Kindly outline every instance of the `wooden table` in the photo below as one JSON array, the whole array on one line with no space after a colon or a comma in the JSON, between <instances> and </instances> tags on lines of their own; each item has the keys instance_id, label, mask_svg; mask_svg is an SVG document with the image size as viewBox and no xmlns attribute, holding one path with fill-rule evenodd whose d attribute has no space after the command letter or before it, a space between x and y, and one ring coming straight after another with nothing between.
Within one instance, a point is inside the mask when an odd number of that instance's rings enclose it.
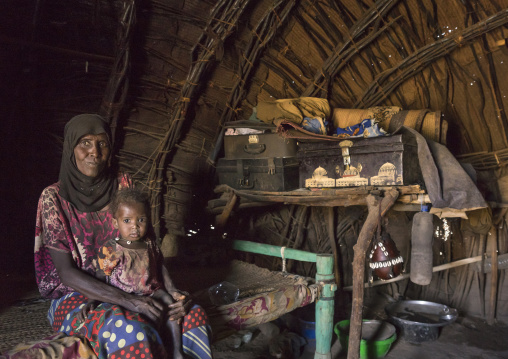
<instances>
[{"instance_id":1,"label":"wooden table","mask_svg":"<svg viewBox=\"0 0 508 359\"><path fill-rule=\"evenodd\" d=\"M216 224L220 227L224 226L232 212L236 210L272 205L278 203L308 206L315 206L330 207L330 218L333 214L333 207L359 205L364 205L368 207L368 216L362 227L357 242L354 246L352 311L351 315L348 352L348 359L358 359L360 347L364 289L364 276L367 252L380 219L391 209L403 211L419 211L422 204L430 203L429 197L419 185L403 186L392 186L384 187L368 186L348 188L302 189L285 192L270 192L246 190L237 190L225 185L220 185L215 188L215 193L220 194L220 198L208 202L208 209L212 214L216 214ZM339 284L338 255L335 241L330 237L334 260L334 268L336 283Z\"/></svg>"}]
</instances>

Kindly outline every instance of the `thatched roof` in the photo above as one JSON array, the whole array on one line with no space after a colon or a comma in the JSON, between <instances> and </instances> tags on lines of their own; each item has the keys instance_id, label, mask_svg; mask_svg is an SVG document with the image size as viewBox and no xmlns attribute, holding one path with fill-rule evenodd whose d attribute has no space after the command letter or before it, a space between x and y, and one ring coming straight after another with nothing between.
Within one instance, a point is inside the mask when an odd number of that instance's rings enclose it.
<instances>
[{"instance_id":1,"label":"thatched roof","mask_svg":"<svg viewBox=\"0 0 508 359\"><path fill-rule=\"evenodd\" d=\"M25 162L32 168L21 168L17 185L33 185L34 193L56 180L59 162L59 149L64 123L73 115L84 112L102 112L116 125L117 152L120 166L134 174L136 181L151 190L156 218L162 216L166 228L176 231L195 216L189 214L190 208L202 208L213 187L213 154L221 124L227 121L247 119L259 101L306 96L327 98L334 108L362 108L383 105L399 106L406 110L421 109L440 110L449 125L447 145L456 156L482 152L501 151L507 147L508 52L505 40L508 36L508 0L455 1L417 0L331 0L315 1L250 0L211 1L193 0L39 1L3 1L1 16L2 95L7 104L5 124L15 147L22 143L29 155L15 158L16 163Z\"/></svg>"}]
</instances>

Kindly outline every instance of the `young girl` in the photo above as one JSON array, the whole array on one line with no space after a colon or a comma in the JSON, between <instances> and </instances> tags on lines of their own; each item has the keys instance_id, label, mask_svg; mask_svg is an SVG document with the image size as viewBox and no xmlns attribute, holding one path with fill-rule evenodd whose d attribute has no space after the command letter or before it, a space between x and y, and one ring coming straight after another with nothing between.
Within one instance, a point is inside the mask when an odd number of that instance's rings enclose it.
<instances>
[{"instance_id":1,"label":"young girl","mask_svg":"<svg viewBox=\"0 0 508 359\"><path fill-rule=\"evenodd\" d=\"M149 217L149 203L148 196L141 192L132 188L118 190L110 204L110 210L113 216L113 225L119 232L120 236L105 243L100 249L98 255L98 266L100 270L96 273L97 277L126 292L141 295L149 295L163 303L167 306L182 298L183 294L175 288L165 266L162 254L154 239L148 233L151 228ZM172 354L171 358L184 358L181 339L182 333L179 322L164 317L159 319L165 322L166 331L162 330L162 335L168 335L170 340L166 342L168 354ZM93 301L89 301L80 314L85 317L97 304Z\"/></svg>"}]
</instances>

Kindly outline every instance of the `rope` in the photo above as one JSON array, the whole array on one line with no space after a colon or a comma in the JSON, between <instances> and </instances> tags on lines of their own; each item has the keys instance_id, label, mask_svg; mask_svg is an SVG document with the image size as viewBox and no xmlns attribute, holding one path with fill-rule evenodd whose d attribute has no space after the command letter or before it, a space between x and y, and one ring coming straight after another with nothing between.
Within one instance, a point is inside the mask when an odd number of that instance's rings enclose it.
<instances>
[{"instance_id":1,"label":"rope","mask_svg":"<svg viewBox=\"0 0 508 359\"><path fill-rule=\"evenodd\" d=\"M253 33L258 39L260 43L263 43L263 41L256 31L252 30L251 33Z\"/></svg>"},{"instance_id":2,"label":"rope","mask_svg":"<svg viewBox=\"0 0 508 359\"><path fill-rule=\"evenodd\" d=\"M237 79L239 81L243 84L245 84L245 83L244 79L237 74L235 73L234 75Z\"/></svg>"},{"instance_id":3,"label":"rope","mask_svg":"<svg viewBox=\"0 0 508 359\"><path fill-rule=\"evenodd\" d=\"M277 20L279 24L280 27L282 24L282 22L280 18L275 10L275 8L272 8L273 13L274 13Z\"/></svg>"},{"instance_id":4,"label":"rope","mask_svg":"<svg viewBox=\"0 0 508 359\"><path fill-rule=\"evenodd\" d=\"M239 114L237 113L241 110L240 108L236 108L236 109L230 106L229 103L226 103L226 107L233 111L235 114Z\"/></svg>"},{"instance_id":5,"label":"rope","mask_svg":"<svg viewBox=\"0 0 508 359\"><path fill-rule=\"evenodd\" d=\"M242 52L242 56L247 63L252 67L254 66L252 62L248 59L247 59L243 53Z\"/></svg>"},{"instance_id":6,"label":"rope","mask_svg":"<svg viewBox=\"0 0 508 359\"><path fill-rule=\"evenodd\" d=\"M321 86L323 85L320 85L315 82L313 82L314 86L319 89L325 92L327 92L329 91ZM326 84L326 80L322 80L325 82Z\"/></svg>"},{"instance_id":7,"label":"rope","mask_svg":"<svg viewBox=\"0 0 508 359\"><path fill-rule=\"evenodd\" d=\"M232 27L235 26L236 23L228 22L224 20L217 18L213 18L210 20L216 21L216 22L228 25ZM214 35L216 35L215 33Z\"/></svg>"},{"instance_id":8,"label":"rope","mask_svg":"<svg viewBox=\"0 0 508 359\"><path fill-rule=\"evenodd\" d=\"M281 247L282 266L282 272L286 273L286 259L284 254L286 247Z\"/></svg>"}]
</instances>

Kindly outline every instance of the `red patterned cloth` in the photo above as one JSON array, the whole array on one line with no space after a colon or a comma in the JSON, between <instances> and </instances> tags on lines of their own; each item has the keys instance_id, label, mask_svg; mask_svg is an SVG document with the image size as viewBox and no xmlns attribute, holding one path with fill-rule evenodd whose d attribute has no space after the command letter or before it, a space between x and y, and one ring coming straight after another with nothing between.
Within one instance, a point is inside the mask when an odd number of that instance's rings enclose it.
<instances>
[{"instance_id":1,"label":"red patterned cloth","mask_svg":"<svg viewBox=\"0 0 508 359\"><path fill-rule=\"evenodd\" d=\"M204 310L200 307L193 307L190 311L184 318L182 329L183 333L195 328L209 324L208 318Z\"/></svg>"},{"instance_id":2,"label":"red patterned cloth","mask_svg":"<svg viewBox=\"0 0 508 359\"><path fill-rule=\"evenodd\" d=\"M79 293L72 293L52 302L48 317L55 331L59 331L71 336L84 337L88 340L90 346L99 359L127 358L132 359L147 359L151 358L162 359L167 358L161 338L151 324L138 313L128 311L119 306L107 303L102 303L90 313L83 323L78 320L77 315L88 299ZM199 359L211 359L212 355L210 347L211 330L206 313L201 307L195 305L183 319L182 328L182 347L185 354L192 358ZM75 359L71 355L68 359Z\"/></svg>"},{"instance_id":3,"label":"red patterned cloth","mask_svg":"<svg viewBox=\"0 0 508 359\"><path fill-rule=\"evenodd\" d=\"M88 339L89 345L99 359L114 358L141 358L145 359L156 358L162 359L167 357L161 338L150 322L138 313L128 311L119 306L108 303L102 303L89 313L84 322L79 321L77 315L88 299L79 293L72 293L52 302L48 316L54 330L72 336L84 337Z\"/></svg>"},{"instance_id":4,"label":"red patterned cloth","mask_svg":"<svg viewBox=\"0 0 508 359\"><path fill-rule=\"evenodd\" d=\"M62 284L49 254L49 249L71 254L77 267L93 275L98 267L96 257L97 250L109 239L117 236L117 230L113 228L111 215L109 211L87 212L79 212L74 205L64 199L58 194L60 183L56 183L43 190L39 200L36 220L35 243L34 251L36 278L40 293L43 297L55 299L72 292L72 289ZM122 174L118 178L119 188L132 187L132 181L130 175Z\"/></svg>"}]
</instances>

